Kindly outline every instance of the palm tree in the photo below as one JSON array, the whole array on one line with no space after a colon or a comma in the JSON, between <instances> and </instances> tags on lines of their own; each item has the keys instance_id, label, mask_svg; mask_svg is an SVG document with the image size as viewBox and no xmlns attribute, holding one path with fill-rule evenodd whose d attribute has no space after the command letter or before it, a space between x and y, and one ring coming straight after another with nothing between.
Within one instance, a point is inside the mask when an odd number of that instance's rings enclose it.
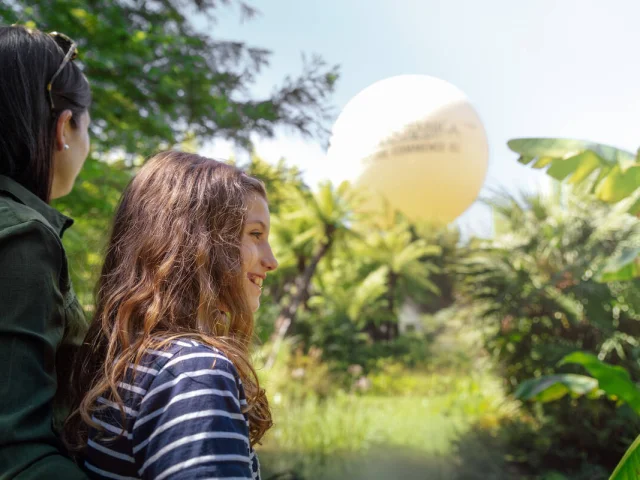
<instances>
[{"instance_id":1,"label":"palm tree","mask_svg":"<svg viewBox=\"0 0 640 480\"><path fill-rule=\"evenodd\" d=\"M295 320L298 311L309 297L309 287L320 262L336 248L345 247L345 240L358 236L352 228L355 219L354 206L357 202L358 197L348 183L344 182L336 188L329 182L320 184L317 193L298 190L294 193L286 211L280 213L281 222L274 233L276 237L280 227L280 239L273 241L279 244L279 250L288 250L295 255L299 272L288 287L290 293L289 300L281 310L275 324L273 359L282 340ZM285 238L289 245L281 244ZM283 226L288 225L288 229Z\"/></svg>"},{"instance_id":2,"label":"palm tree","mask_svg":"<svg viewBox=\"0 0 640 480\"><path fill-rule=\"evenodd\" d=\"M322 347L332 359L352 359L357 349L367 344L371 337L362 331L371 320L375 321L386 308L387 272L382 269L375 270L366 275L362 273L363 259L341 250L336 252L320 264L312 282L313 293L309 301L309 309L313 316L313 327L308 331L310 344Z\"/></svg>"},{"instance_id":3,"label":"palm tree","mask_svg":"<svg viewBox=\"0 0 640 480\"><path fill-rule=\"evenodd\" d=\"M365 259L365 269L369 272L376 272L386 278L386 320L381 324L381 333L376 326L371 323L368 327L372 335L377 338L383 336L388 340L395 338L398 333L398 306L413 292L423 292L438 293L438 287L430 278L440 270L430 258L441 254L442 250L438 245L429 244L424 238L417 238L410 225L404 221L384 230L375 230L367 235L364 244L358 253Z\"/></svg>"},{"instance_id":4,"label":"palm tree","mask_svg":"<svg viewBox=\"0 0 640 480\"><path fill-rule=\"evenodd\" d=\"M490 202L499 221L496 239L475 242L460 266L463 294L469 303L478 306L478 316L483 320L489 334L488 348L495 353L505 369L512 386L534 375L551 373L558 361L571 350L580 349L606 355L607 343L616 342L622 352L631 353L632 344L625 344L620 332L633 336L640 333L635 315L628 311L621 311L616 321L612 321L612 308L623 298L633 294L634 284L607 284L596 281L600 270L612 254L639 241L639 225L635 218L620 213L588 196L564 195L559 191L550 196L523 195L521 199L506 195Z\"/></svg>"}]
</instances>

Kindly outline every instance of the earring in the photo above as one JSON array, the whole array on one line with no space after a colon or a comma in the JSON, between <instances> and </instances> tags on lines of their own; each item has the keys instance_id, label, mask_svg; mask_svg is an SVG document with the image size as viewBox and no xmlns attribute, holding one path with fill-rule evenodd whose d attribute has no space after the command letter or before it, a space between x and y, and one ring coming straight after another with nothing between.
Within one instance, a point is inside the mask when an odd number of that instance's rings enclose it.
<instances>
[{"instance_id":1,"label":"earring","mask_svg":"<svg viewBox=\"0 0 640 480\"><path fill-rule=\"evenodd\" d=\"M66 150L68 150L70 148L68 144L64 144L64 147L62 147Z\"/></svg>"}]
</instances>

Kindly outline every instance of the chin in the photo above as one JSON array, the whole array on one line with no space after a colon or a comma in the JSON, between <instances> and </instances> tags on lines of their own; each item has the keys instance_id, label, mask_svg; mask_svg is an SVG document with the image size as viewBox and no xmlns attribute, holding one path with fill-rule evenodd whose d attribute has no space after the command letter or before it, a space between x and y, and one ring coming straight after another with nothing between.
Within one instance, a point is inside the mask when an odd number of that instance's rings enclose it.
<instances>
[{"instance_id":1,"label":"chin","mask_svg":"<svg viewBox=\"0 0 640 480\"><path fill-rule=\"evenodd\" d=\"M255 300L255 301L250 302L250 306L253 313L257 312L260 306L260 302L259 300Z\"/></svg>"},{"instance_id":2,"label":"chin","mask_svg":"<svg viewBox=\"0 0 640 480\"><path fill-rule=\"evenodd\" d=\"M52 188L51 194L51 198L52 200L61 198L66 196L71 193L73 186L73 184L63 188L58 188L56 189Z\"/></svg>"}]
</instances>

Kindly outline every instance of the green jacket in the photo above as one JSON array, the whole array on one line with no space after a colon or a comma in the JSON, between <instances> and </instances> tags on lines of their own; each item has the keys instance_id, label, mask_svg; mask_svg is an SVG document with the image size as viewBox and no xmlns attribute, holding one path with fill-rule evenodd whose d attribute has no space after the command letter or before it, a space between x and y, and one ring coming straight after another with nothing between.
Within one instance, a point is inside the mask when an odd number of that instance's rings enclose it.
<instances>
[{"instance_id":1,"label":"green jacket","mask_svg":"<svg viewBox=\"0 0 640 480\"><path fill-rule=\"evenodd\" d=\"M73 222L13 180L0 175L0 479L87 479L86 475L66 456L56 433L54 422L55 412L63 412L70 373L71 359L76 347L82 342L87 327L85 318L71 286L66 255L61 242L62 234Z\"/></svg>"}]
</instances>

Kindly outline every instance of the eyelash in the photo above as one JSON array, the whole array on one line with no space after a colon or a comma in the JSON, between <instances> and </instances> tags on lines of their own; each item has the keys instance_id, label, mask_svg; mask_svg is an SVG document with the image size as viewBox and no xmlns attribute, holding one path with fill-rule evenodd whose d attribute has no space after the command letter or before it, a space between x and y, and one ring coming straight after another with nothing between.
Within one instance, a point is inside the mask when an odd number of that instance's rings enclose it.
<instances>
[{"instance_id":1,"label":"eyelash","mask_svg":"<svg viewBox=\"0 0 640 480\"><path fill-rule=\"evenodd\" d=\"M253 231L255 232L251 232L250 235L256 237L254 238L260 239L262 236L262 232Z\"/></svg>"}]
</instances>

